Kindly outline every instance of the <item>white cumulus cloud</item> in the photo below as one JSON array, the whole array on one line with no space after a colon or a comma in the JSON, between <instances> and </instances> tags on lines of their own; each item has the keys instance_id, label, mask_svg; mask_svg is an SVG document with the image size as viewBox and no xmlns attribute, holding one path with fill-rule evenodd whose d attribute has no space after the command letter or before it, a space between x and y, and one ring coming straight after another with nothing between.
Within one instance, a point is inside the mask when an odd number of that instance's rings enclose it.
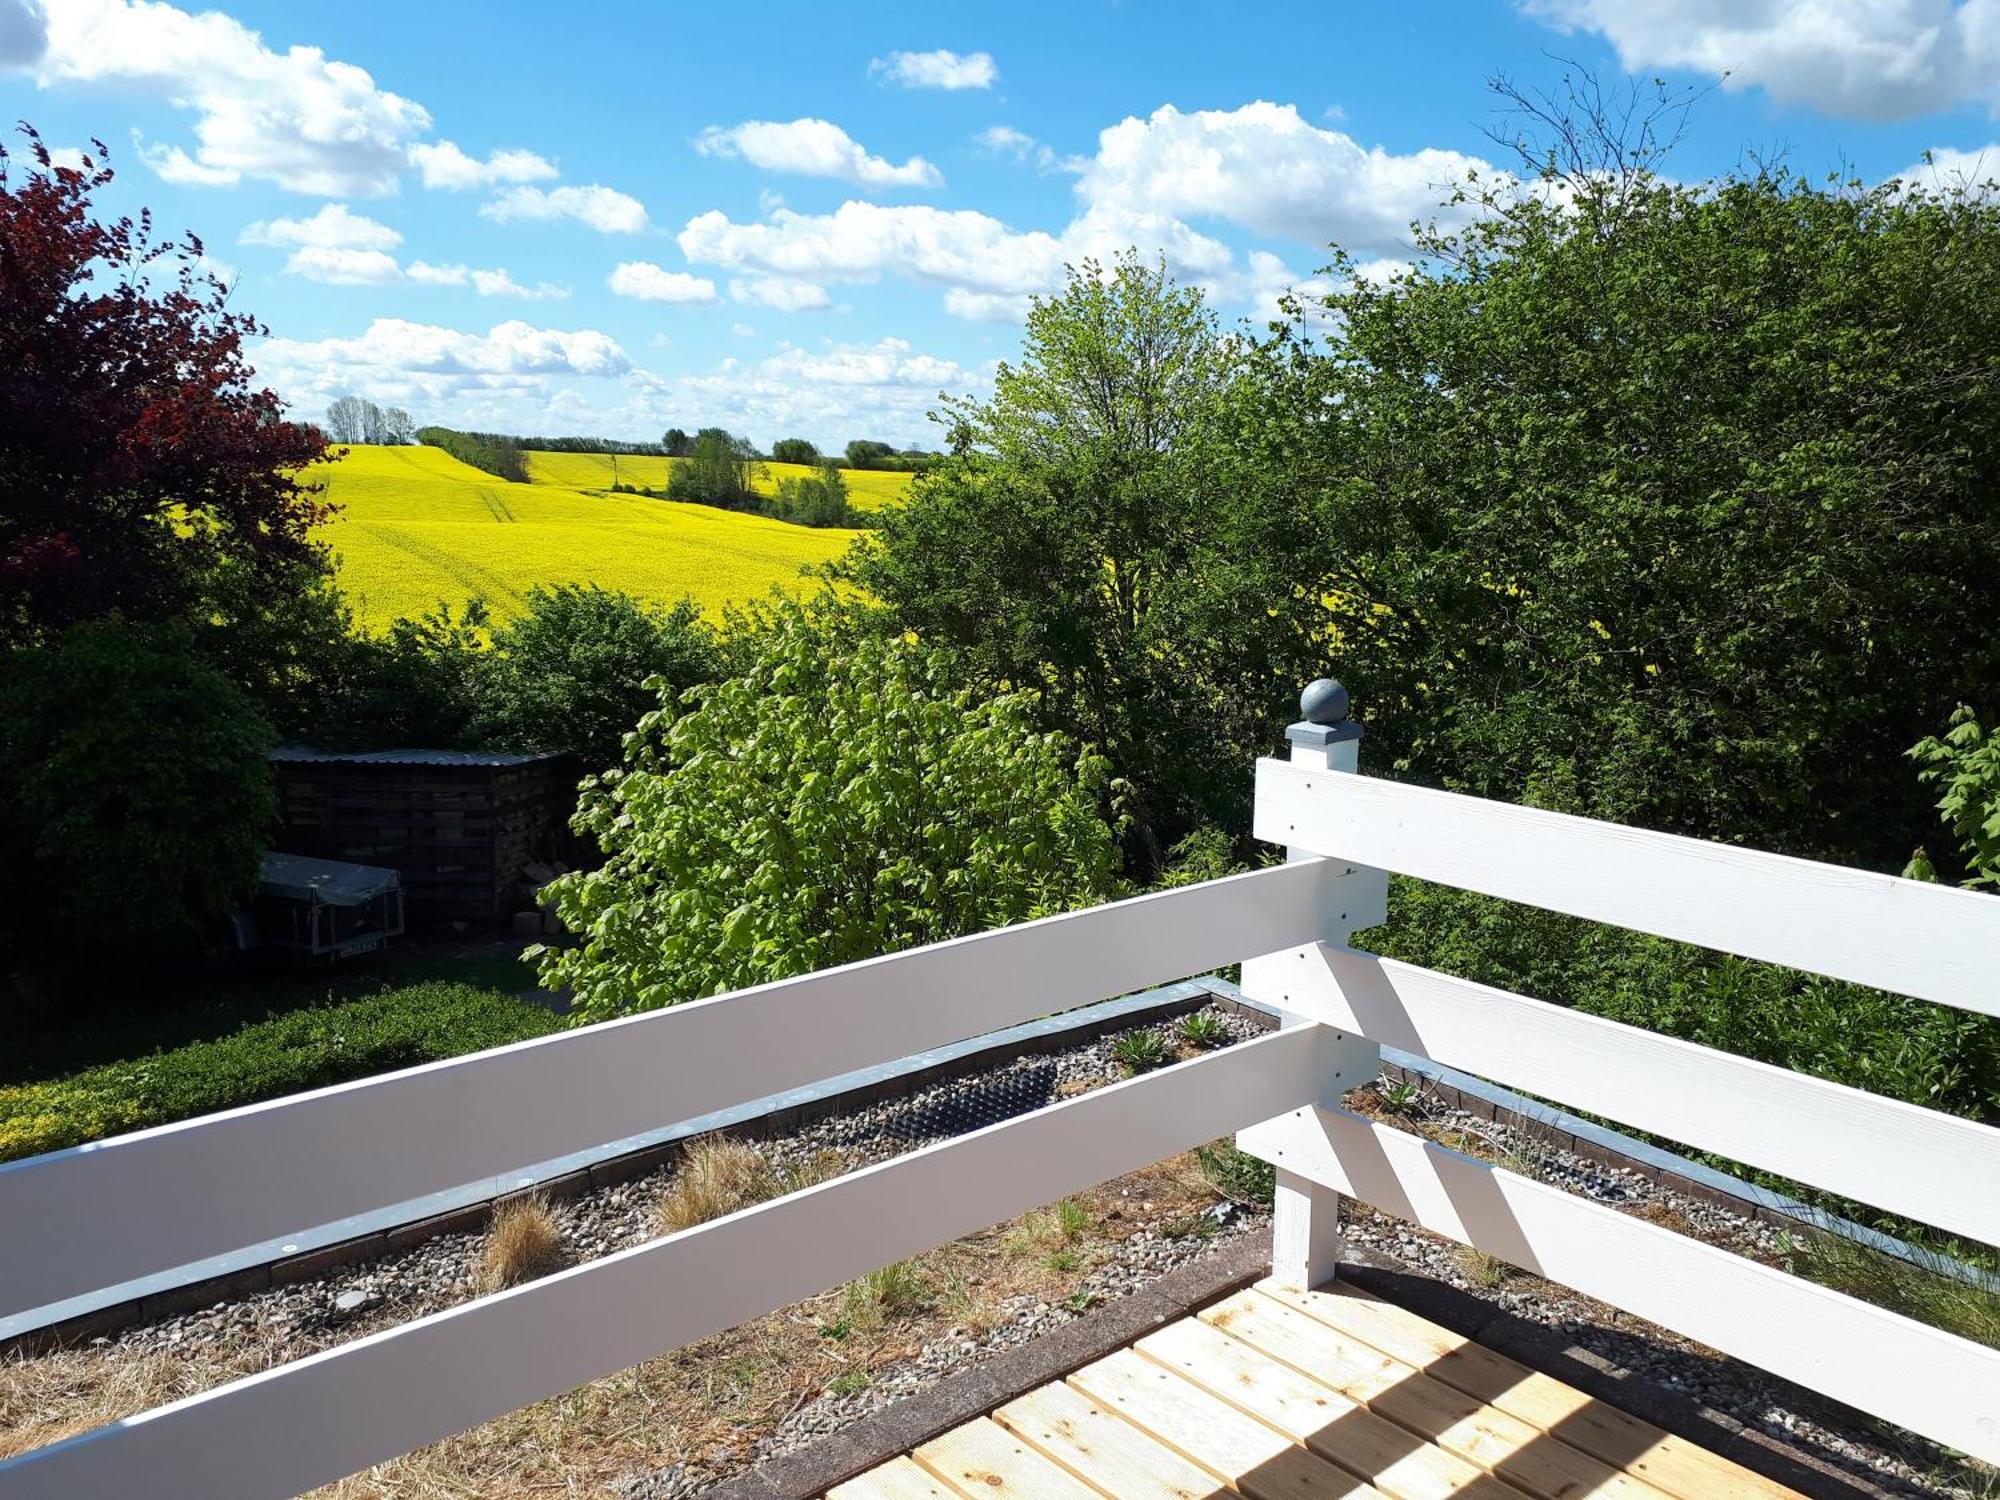
<instances>
[{"instance_id":1,"label":"white cumulus cloud","mask_svg":"<svg viewBox=\"0 0 2000 1500\"><path fill-rule=\"evenodd\" d=\"M525 300L546 300L566 298L569 294L566 287L544 282L530 286L519 283L503 268L481 269L460 263L435 264L419 260L411 263L405 270L406 279L414 283L460 287L469 286L481 296L509 296Z\"/></svg>"},{"instance_id":2,"label":"white cumulus cloud","mask_svg":"<svg viewBox=\"0 0 2000 1500\"><path fill-rule=\"evenodd\" d=\"M732 279L729 284L730 296L739 303L765 306L784 312L822 309L831 305L831 299L826 289L817 283L798 278L772 275Z\"/></svg>"},{"instance_id":3,"label":"white cumulus cloud","mask_svg":"<svg viewBox=\"0 0 2000 1500\"><path fill-rule=\"evenodd\" d=\"M141 143L141 159L171 182L228 186L247 178L273 182L292 191L343 196L393 192L410 144L428 131L432 119L422 105L377 86L368 71L302 44L276 51L249 27L215 10L193 14L157 0L60 0L46 9L46 41L29 63L42 85L89 84L118 86L158 95L194 117L192 143ZM0 36L14 34L16 50L34 41L16 16L0 24ZM20 9L18 0L0 0L0 12Z\"/></svg>"},{"instance_id":4,"label":"white cumulus cloud","mask_svg":"<svg viewBox=\"0 0 2000 1500\"><path fill-rule=\"evenodd\" d=\"M1132 116L1101 132L1098 150L1076 185L1082 199L1099 208L1176 217L1215 217L1319 247L1337 241L1356 251L1377 252L1401 245L1412 220L1430 216L1450 186L1472 169L1491 175L1491 166L1479 158L1450 150L1428 149L1402 155L1363 146L1351 136L1307 123L1293 106L1258 101L1235 109L1186 112L1164 105L1144 120Z\"/></svg>"},{"instance_id":5,"label":"white cumulus cloud","mask_svg":"<svg viewBox=\"0 0 2000 1500\"><path fill-rule=\"evenodd\" d=\"M684 272L670 271L652 262L633 261L619 264L608 278L608 285L615 294L641 300L674 303L714 303L718 298L713 280Z\"/></svg>"},{"instance_id":6,"label":"white cumulus cloud","mask_svg":"<svg viewBox=\"0 0 2000 1500\"><path fill-rule=\"evenodd\" d=\"M556 167L540 155L523 149L494 150L482 161L465 152L455 142L447 140L434 143L422 143L410 147L409 160L418 169L425 188L455 191L548 180L558 175Z\"/></svg>"},{"instance_id":7,"label":"white cumulus cloud","mask_svg":"<svg viewBox=\"0 0 2000 1500\"><path fill-rule=\"evenodd\" d=\"M30 68L41 58L48 44L48 31L46 19L38 0L0 0L0 69Z\"/></svg>"},{"instance_id":8,"label":"white cumulus cloud","mask_svg":"<svg viewBox=\"0 0 2000 1500\"><path fill-rule=\"evenodd\" d=\"M829 449L862 433L897 443L936 443L938 434L927 419L939 391L977 394L990 387L991 371L919 351L904 339L886 338L872 345L838 344L812 350L786 345L768 357L751 361L724 359L710 372L685 376L658 389L648 413L660 421L691 414L694 422L762 434L805 434Z\"/></svg>"},{"instance_id":9,"label":"white cumulus cloud","mask_svg":"<svg viewBox=\"0 0 2000 1500\"><path fill-rule=\"evenodd\" d=\"M650 226L646 212L639 200L609 187L593 184L542 189L531 186L515 186L481 205L478 213L497 222L573 219L603 233L640 233Z\"/></svg>"},{"instance_id":10,"label":"white cumulus cloud","mask_svg":"<svg viewBox=\"0 0 2000 1500\"><path fill-rule=\"evenodd\" d=\"M240 242L249 245L331 247L384 251L399 245L403 236L393 228L365 216L356 214L340 203L326 203L311 217L296 219L281 218L251 223L240 235Z\"/></svg>"},{"instance_id":11,"label":"white cumulus cloud","mask_svg":"<svg viewBox=\"0 0 2000 1500\"><path fill-rule=\"evenodd\" d=\"M395 258L382 250L325 245L304 245L287 259L285 272L311 280L332 285L390 285L402 281L403 274Z\"/></svg>"},{"instance_id":12,"label":"white cumulus cloud","mask_svg":"<svg viewBox=\"0 0 2000 1500\"><path fill-rule=\"evenodd\" d=\"M900 165L870 153L832 121L809 117L783 122L753 120L729 127L710 126L700 134L695 145L700 154L740 158L765 170L840 179L865 187L936 187L943 183L942 173L922 156L913 156Z\"/></svg>"},{"instance_id":13,"label":"white cumulus cloud","mask_svg":"<svg viewBox=\"0 0 2000 1500\"><path fill-rule=\"evenodd\" d=\"M1681 68L1722 78L1727 89L1762 87L1779 103L1808 106L1833 116L1890 121L1974 103L2000 111L2000 0L1664 0L1523 0L1523 10L1565 32L1593 32L1610 42L1626 70Z\"/></svg>"},{"instance_id":14,"label":"white cumulus cloud","mask_svg":"<svg viewBox=\"0 0 2000 1500\"><path fill-rule=\"evenodd\" d=\"M927 88L949 90L988 89L998 80L998 69L991 55L983 51L963 54L944 49L922 52L896 51L870 62L869 73L907 88Z\"/></svg>"}]
</instances>

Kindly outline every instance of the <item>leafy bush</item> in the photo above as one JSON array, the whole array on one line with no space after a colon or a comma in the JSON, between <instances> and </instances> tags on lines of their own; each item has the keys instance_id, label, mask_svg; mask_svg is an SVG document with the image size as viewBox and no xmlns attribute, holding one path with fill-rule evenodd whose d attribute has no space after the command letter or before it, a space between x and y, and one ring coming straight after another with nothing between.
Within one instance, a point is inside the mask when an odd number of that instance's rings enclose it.
<instances>
[{"instance_id":1,"label":"leafy bush","mask_svg":"<svg viewBox=\"0 0 2000 1500\"><path fill-rule=\"evenodd\" d=\"M579 1016L591 1020L671 1004L1016 921L1100 899L1113 885L1113 839L1099 806L1111 793L1102 759L1033 728L1024 698L961 690L951 661L906 638L871 639L833 608L781 603L737 628L757 649L742 675L660 704L627 740L623 769L587 783L574 826L595 837L608 858L601 869L562 876L548 891L578 946L542 952L541 982L573 989Z\"/></svg>"},{"instance_id":2,"label":"leafy bush","mask_svg":"<svg viewBox=\"0 0 2000 1500\"><path fill-rule=\"evenodd\" d=\"M669 610L591 585L565 585L531 592L526 613L495 631L479 675L474 731L480 740L513 748L555 748L575 753L594 769L616 764L623 737L660 698L715 679L720 667L717 637L692 601L684 600Z\"/></svg>"},{"instance_id":3,"label":"leafy bush","mask_svg":"<svg viewBox=\"0 0 2000 1500\"><path fill-rule=\"evenodd\" d=\"M192 937L253 887L276 809L267 752L273 742L269 726L242 692L195 658L183 634L111 619L72 627L55 645L13 653L0 669L0 909L12 947L46 956L152 945Z\"/></svg>"},{"instance_id":4,"label":"leafy bush","mask_svg":"<svg viewBox=\"0 0 2000 1500\"><path fill-rule=\"evenodd\" d=\"M366 999L287 1013L257 1022L225 1037L197 1042L133 1060L90 1067L62 1079L0 1088L0 1161L67 1147L110 1134L166 1123L546 1034L561 1024L549 1009L496 992L453 983L429 983L390 990Z\"/></svg>"},{"instance_id":5,"label":"leafy bush","mask_svg":"<svg viewBox=\"0 0 2000 1500\"><path fill-rule=\"evenodd\" d=\"M1920 765L1919 779L1943 789L1937 808L1958 844L1957 852L1966 870L1965 885L2000 888L2000 735L1983 728L1972 708L1962 705L1954 711L1945 734L1922 739L1909 753ZM1928 854L1920 849L1907 874L1933 874Z\"/></svg>"}]
</instances>

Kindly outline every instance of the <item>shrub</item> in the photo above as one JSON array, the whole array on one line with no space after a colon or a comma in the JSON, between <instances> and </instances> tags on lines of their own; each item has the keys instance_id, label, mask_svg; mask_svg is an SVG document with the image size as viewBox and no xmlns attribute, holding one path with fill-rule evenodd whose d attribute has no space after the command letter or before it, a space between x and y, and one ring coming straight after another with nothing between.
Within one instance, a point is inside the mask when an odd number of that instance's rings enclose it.
<instances>
[{"instance_id":1,"label":"shrub","mask_svg":"<svg viewBox=\"0 0 2000 1500\"><path fill-rule=\"evenodd\" d=\"M960 690L949 661L908 638L871 639L837 609L781 603L741 627L756 649L745 674L660 704L627 740L623 770L586 783L575 827L596 839L608 858L600 869L563 876L548 889L577 946L541 951L541 982L574 991L576 1016L588 1020L658 1007L1020 920L1100 899L1113 885L1113 837L1098 808L1111 791L1102 761L1032 727L1022 698Z\"/></svg>"},{"instance_id":2,"label":"shrub","mask_svg":"<svg viewBox=\"0 0 2000 1500\"><path fill-rule=\"evenodd\" d=\"M150 946L193 937L253 887L276 809L267 754L274 738L247 696L195 657L181 634L112 619L75 626L53 646L17 652L0 667L0 787L0 922L16 950L40 955Z\"/></svg>"},{"instance_id":3,"label":"shrub","mask_svg":"<svg viewBox=\"0 0 2000 1500\"><path fill-rule=\"evenodd\" d=\"M780 480L776 496L767 505L767 510L774 518L796 524L817 527L850 527L867 523L867 513L854 510L850 505L846 481L839 468L829 461L820 464L814 474L804 477L787 477Z\"/></svg>"},{"instance_id":4,"label":"shrub","mask_svg":"<svg viewBox=\"0 0 2000 1500\"><path fill-rule=\"evenodd\" d=\"M496 1208L491 1227L479 1255L479 1280L488 1291L514 1286L546 1275L558 1268L564 1259L564 1246L559 1224L541 1194L530 1194L505 1201Z\"/></svg>"},{"instance_id":5,"label":"shrub","mask_svg":"<svg viewBox=\"0 0 2000 1500\"><path fill-rule=\"evenodd\" d=\"M566 584L532 591L526 614L495 631L479 682L474 734L484 741L520 748L563 749L579 755L593 770L617 763L623 737L665 693L672 695L716 677L720 665L715 633L692 602L684 599L670 610L592 585Z\"/></svg>"},{"instance_id":6,"label":"shrub","mask_svg":"<svg viewBox=\"0 0 2000 1500\"><path fill-rule=\"evenodd\" d=\"M560 1026L557 1017L541 1006L489 990L451 983L430 983L389 990L370 998L276 1015L231 1034L126 1061L99 1065L60 1079L0 1088L0 1161L42 1153L116 1133L174 1121L546 1034Z\"/></svg>"},{"instance_id":7,"label":"shrub","mask_svg":"<svg viewBox=\"0 0 2000 1500\"><path fill-rule=\"evenodd\" d=\"M1958 846L1955 852L1964 866L1968 886L2000 889L2000 734L1983 728L1971 707L1960 705L1951 716L1945 734L1922 739L1909 753L1920 765L1919 779L1943 790L1937 808ZM1931 862L1925 851L1919 850L1907 874L1930 873Z\"/></svg>"}]
</instances>

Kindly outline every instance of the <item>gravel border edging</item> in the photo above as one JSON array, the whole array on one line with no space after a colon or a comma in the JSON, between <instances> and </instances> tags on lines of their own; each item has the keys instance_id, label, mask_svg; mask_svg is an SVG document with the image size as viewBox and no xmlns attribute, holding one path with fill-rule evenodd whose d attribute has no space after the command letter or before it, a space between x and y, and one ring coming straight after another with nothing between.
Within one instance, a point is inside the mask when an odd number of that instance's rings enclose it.
<instances>
[{"instance_id":1,"label":"gravel border edging","mask_svg":"<svg viewBox=\"0 0 2000 1500\"><path fill-rule=\"evenodd\" d=\"M934 1085L973 1074L999 1061L1055 1053L1132 1026L1153 1023L1216 1003L1261 1025L1270 1025L1267 1012L1241 1006L1214 988L1222 982L1204 976L1097 1003L914 1054L692 1120L670 1124L630 1149L616 1150L582 1166L537 1179L506 1173L476 1199L288 1254L269 1255L216 1273L158 1286L172 1271L140 1280L149 1290L68 1316L33 1323L37 1309L0 1319L0 1358L44 1354L289 1285L321 1279L329 1273L447 1235L482 1232L497 1204L533 1191L558 1202L640 1178L672 1162L693 1138L713 1136L758 1140L784 1134L853 1110L917 1094ZM571 1158L547 1165L571 1166Z\"/></svg>"},{"instance_id":2,"label":"gravel border edging","mask_svg":"<svg viewBox=\"0 0 2000 1500\"><path fill-rule=\"evenodd\" d=\"M807 1500L949 1430L988 1413L1022 1393L1047 1384L1269 1274L1270 1233L1266 1227L1243 1237L1219 1252L1168 1273L1139 1290L899 1402L837 1434L701 1491L701 1500Z\"/></svg>"}]
</instances>

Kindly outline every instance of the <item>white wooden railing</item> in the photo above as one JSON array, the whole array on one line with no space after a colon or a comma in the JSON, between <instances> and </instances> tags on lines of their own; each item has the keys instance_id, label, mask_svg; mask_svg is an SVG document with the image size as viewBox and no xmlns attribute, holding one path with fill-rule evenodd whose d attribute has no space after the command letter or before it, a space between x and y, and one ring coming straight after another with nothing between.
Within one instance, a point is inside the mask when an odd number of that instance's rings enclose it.
<instances>
[{"instance_id":1,"label":"white wooden railing","mask_svg":"<svg viewBox=\"0 0 2000 1500\"><path fill-rule=\"evenodd\" d=\"M795 1194L334 1348L0 1464L0 1500L128 1494L218 1499L294 1495L1227 1132L1280 1169L1274 1270L1306 1284L1332 1276L1338 1251L1338 1194L1355 1196L1958 1449L2000 1462L2000 1353L1340 1110L1343 1093L1373 1078L1384 1043L1990 1243L2000 1239L2000 1131L1368 954L1346 945L1353 932L1382 921L1390 869L1970 1009L2000 1014L2000 899L1372 780L1359 775L1343 695L1317 692L1318 723L1293 726L1293 760L1258 765L1257 834L1290 850L1287 864L804 976L685 1006L0 1166L0 1316L565 1154L864 1066L1243 959L1245 991L1293 1017L1266 1036L857 1171Z\"/></svg>"}]
</instances>

